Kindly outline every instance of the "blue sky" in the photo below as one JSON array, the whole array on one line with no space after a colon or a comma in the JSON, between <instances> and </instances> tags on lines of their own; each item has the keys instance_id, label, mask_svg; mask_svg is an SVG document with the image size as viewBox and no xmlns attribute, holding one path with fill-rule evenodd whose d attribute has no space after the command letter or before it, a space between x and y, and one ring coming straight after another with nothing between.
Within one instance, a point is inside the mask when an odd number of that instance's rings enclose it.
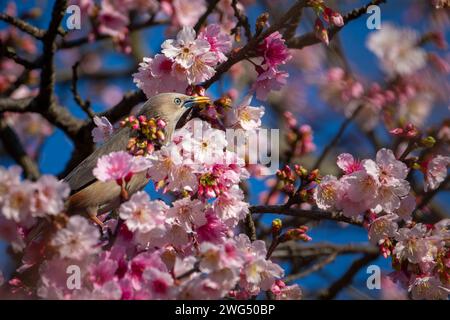
<instances>
[{"instance_id":1,"label":"blue sky","mask_svg":"<svg viewBox=\"0 0 450 320\"><path fill-rule=\"evenodd\" d=\"M382 80L383 76L378 67L375 57L366 49L365 44L367 36L371 31L367 29L364 17L347 25L340 33L344 50L354 71L366 78L376 80ZM54 134L45 142L39 161L39 167L43 173L56 174L62 170L70 156L73 146L69 139L57 129ZM336 243L367 242L367 233L363 229L354 227L343 228L334 223L324 223L319 227L313 228L310 233L315 242L326 241ZM319 153L326 142L334 135L344 118L332 111L319 99L315 90L311 89L308 93L309 104L318 108L317 115L322 118L326 126L319 126L320 130L315 131L315 140ZM334 279L344 272L355 256L349 255L340 257L321 272L303 279L299 283L306 291L326 287ZM391 22L395 24L403 24L408 13L403 8L412 1L402 0L390 1L381 7L382 22ZM142 33L142 46L148 54L157 52L164 38L164 27L157 27ZM120 53L109 53L102 56L102 63L104 67L121 70L130 64L130 60ZM36 4L41 5L44 16L38 21L37 25L44 28L48 23L51 5L54 1L20 1L16 1L20 11ZM68 84L57 85L57 93L66 106L78 117L84 117L78 106L74 104ZM357 276L354 282L355 287L370 295L375 295L378 293L370 292L364 287L367 275L363 269ZM114 84L126 91L135 89L131 77L115 80ZM346 133L342 144L350 154L355 148L353 144L345 144L345 136L349 135L358 135L359 131L355 126L351 126ZM262 189L262 184L252 179L251 184L252 203L257 203L257 195ZM427 19L418 19L408 25L420 31L427 30ZM82 80L79 85L81 95L86 97L92 89L92 84ZM257 16L262 12L262 8L257 5L251 8L249 12L250 21L254 22ZM374 262L384 270L389 271L389 260L381 258ZM443 113L448 112L445 106L435 106L439 109L435 118L430 119L430 122L438 121ZM265 125L269 127L274 125L273 113L268 112L265 119ZM0 254L0 268L6 269L7 261L4 254ZM104 110L101 101L95 100L93 106L96 111ZM0 157L0 165L11 165L11 160ZM443 195L438 200L449 205L450 201L448 196ZM348 292L343 291L338 298L349 298ZM214 87L208 92L213 95L217 92ZM2 1L0 8L3 11L6 1ZM362 4L367 1L352 1L352 3ZM4 24L0 22L0 29L4 28ZM266 221L270 221L271 217L267 216ZM447 33L446 38L450 40Z\"/></svg>"}]
</instances>

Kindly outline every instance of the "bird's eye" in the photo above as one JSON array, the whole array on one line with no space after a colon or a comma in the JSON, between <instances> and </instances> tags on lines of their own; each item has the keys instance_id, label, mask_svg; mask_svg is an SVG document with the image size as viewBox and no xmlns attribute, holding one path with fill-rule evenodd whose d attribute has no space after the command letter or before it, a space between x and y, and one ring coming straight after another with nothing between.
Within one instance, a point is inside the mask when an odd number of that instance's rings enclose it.
<instances>
[{"instance_id":1,"label":"bird's eye","mask_svg":"<svg viewBox=\"0 0 450 320\"><path fill-rule=\"evenodd\" d=\"M181 104L181 99L179 98L175 98L174 101L175 104L177 105Z\"/></svg>"}]
</instances>

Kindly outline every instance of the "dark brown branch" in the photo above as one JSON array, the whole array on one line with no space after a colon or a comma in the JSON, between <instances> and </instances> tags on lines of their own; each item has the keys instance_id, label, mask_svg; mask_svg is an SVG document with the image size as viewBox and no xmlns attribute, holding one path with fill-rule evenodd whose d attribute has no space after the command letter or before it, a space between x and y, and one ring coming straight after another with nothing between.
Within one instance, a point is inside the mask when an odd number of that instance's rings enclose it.
<instances>
[{"instance_id":1,"label":"dark brown branch","mask_svg":"<svg viewBox=\"0 0 450 320\"><path fill-rule=\"evenodd\" d=\"M316 44L321 42L321 40L317 38L314 32L310 32L298 37L292 38L287 41L287 46L290 48L301 49L308 46ZM369 3L362 7L354 10L344 16L344 23L346 24L358 18L366 13L368 7L372 5L378 5L386 2L388 0L373 0L369 2ZM328 29L328 34L330 41L336 33L340 31L343 27L332 27Z\"/></svg>"},{"instance_id":2,"label":"dark brown branch","mask_svg":"<svg viewBox=\"0 0 450 320\"><path fill-rule=\"evenodd\" d=\"M328 300L332 299L343 289L347 286L351 284L355 275L359 272L359 270L377 258L379 254L377 253L369 253L371 254L366 254L362 257L354 261L348 270L336 281L326 290L318 297L322 300Z\"/></svg>"},{"instance_id":3,"label":"dark brown branch","mask_svg":"<svg viewBox=\"0 0 450 320\"><path fill-rule=\"evenodd\" d=\"M37 39L42 39L44 35L44 30L38 28L21 19L14 17L11 16L4 13L0 13L0 20L2 20L16 27L22 31L32 36Z\"/></svg>"},{"instance_id":4,"label":"dark brown branch","mask_svg":"<svg viewBox=\"0 0 450 320\"><path fill-rule=\"evenodd\" d=\"M78 60L72 67L72 78L71 89L75 101L81 108L90 118L94 118L95 114L91 108L90 105L90 101L88 100L83 100L79 93L78 92L77 87L78 79L78 75L77 70L80 62Z\"/></svg>"},{"instance_id":5,"label":"dark brown branch","mask_svg":"<svg viewBox=\"0 0 450 320\"><path fill-rule=\"evenodd\" d=\"M298 273L292 274L288 276L284 279L284 282L291 282L305 277L309 275L322 269L329 264L330 264L335 261L336 257L338 256L338 252L334 252L325 257L325 258L314 264L309 268Z\"/></svg>"},{"instance_id":6,"label":"dark brown branch","mask_svg":"<svg viewBox=\"0 0 450 320\"><path fill-rule=\"evenodd\" d=\"M215 82L235 64L247 58L251 57L252 53L255 49L258 44L268 36L274 32L279 30L286 26L286 23L291 20L291 18L299 14L306 5L307 1L305 0L300 0L295 3L285 14L272 25L263 32L251 38L244 47L243 47L237 52L233 52L229 55L228 60L219 65L216 69L216 72L212 78L203 83L203 87L208 88Z\"/></svg>"},{"instance_id":7,"label":"dark brown branch","mask_svg":"<svg viewBox=\"0 0 450 320\"><path fill-rule=\"evenodd\" d=\"M39 67L39 63L33 62L23 58L17 55L16 51L12 48L8 46L4 46L0 40L0 55L13 60L15 62L30 70L35 69Z\"/></svg>"},{"instance_id":8,"label":"dark brown branch","mask_svg":"<svg viewBox=\"0 0 450 320\"><path fill-rule=\"evenodd\" d=\"M234 13L234 15L238 21L238 22L234 29L236 33L237 31L238 33L238 28L242 27L244 30L245 35L247 39L249 42L252 38L252 34L249 22L248 21L248 17L238 9L238 1L236 0L232 0L231 6L232 6Z\"/></svg>"},{"instance_id":9,"label":"dark brown branch","mask_svg":"<svg viewBox=\"0 0 450 320\"><path fill-rule=\"evenodd\" d=\"M362 226L362 222L357 221L348 217L342 215L324 211L318 210L306 210L295 208L289 208L285 206L281 205L263 205L259 206L252 206L249 208L251 213L253 214L268 213L279 214L296 217L300 217L309 219L314 220L330 220L334 221L343 222L354 225L358 226Z\"/></svg>"},{"instance_id":10,"label":"dark brown branch","mask_svg":"<svg viewBox=\"0 0 450 320\"><path fill-rule=\"evenodd\" d=\"M251 213L248 213L245 218L245 222L246 234L249 235L250 240L253 241L257 240L256 229L254 221L253 221Z\"/></svg>"},{"instance_id":11,"label":"dark brown branch","mask_svg":"<svg viewBox=\"0 0 450 320\"><path fill-rule=\"evenodd\" d=\"M209 15L213 12L220 0L210 0L207 9L202 15L197 22L194 27L194 31L195 30L197 34L204 23L205 23Z\"/></svg>"},{"instance_id":12,"label":"dark brown branch","mask_svg":"<svg viewBox=\"0 0 450 320\"><path fill-rule=\"evenodd\" d=\"M274 253L273 256L275 258L285 259L294 257L298 257L307 258L321 256L325 255L329 255L335 252L339 254L352 254L359 253L374 254L379 252L378 248L374 246L365 244L355 243L345 244L343 245L324 242L321 243L310 244L294 243L288 243L280 245Z\"/></svg>"},{"instance_id":13,"label":"dark brown branch","mask_svg":"<svg viewBox=\"0 0 450 320\"><path fill-rule=\"evenodd\" d=\"M0 113L7 112L16 112L21 113L30 111L30 107L31 103L34 100L31 98L17 99L7 98L1 98L0 101Z\"/></svg>"},{"instance_id":14,"label":"dark brown branch","mask_svg":"<svg viewBox=\"0 0 450 320\"><path fill-rule=\"evenodd\" d=\"M0 117L0 138L2 142L5 149L11 156L22 168L24 172L27 179L36 180L40 175L38 167L34 160L27 154L22 145L17 135L13 129L9 126L1 114Z\"/></svg>"},{"instance_id":15,"label":"dark brown branch","mask_svg":"<svg viewBox=\"0 0 450 320\"><path fill-rule=\"evenodd\" d=\"M38 98L42 108L50 108L54 98L53 93L55 78L54 64L53 62L55 53L57 48L55 42L60 24L64 16L67 5L67 0L56 0L53 7L51 20L42 40L43 44L43 53L42 58L43 64L41 74L40 89Z\"/></svg>"}]
</instances>

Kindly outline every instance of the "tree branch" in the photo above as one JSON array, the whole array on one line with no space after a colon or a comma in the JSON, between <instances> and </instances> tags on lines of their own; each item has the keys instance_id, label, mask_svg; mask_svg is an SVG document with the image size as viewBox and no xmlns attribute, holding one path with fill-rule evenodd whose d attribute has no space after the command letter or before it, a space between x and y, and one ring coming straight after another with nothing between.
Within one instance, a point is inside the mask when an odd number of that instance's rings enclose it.
<instances>
[{"instance_id":1,"label":"tree branch","mask_svg":"<svg viewBox=\"0 0 450 320\"><path fill-rule=\"evenodd\" d=\"M91 108L90 105L90 101L88 100L83 100L79 94L77 88L78 76L77 69L79 65L80 61L77 61L72 67L72 78L71 89L75 101L81 108L91 119L94 118L95 114Z\"/></svg>"},{"instance_id":2,"label":"tree branch","mask_svg":"<svg viewBox=\"0 0 450 320\"><path fill-rule=\"evenodd\" d=\"M197 34L204 23L205 23L209 15L213 12L220 0L210 0L207 9L199 19L195 25L194 28Z\"/></svg>"},{"instance_id":3,"label":"tree branch","mask_svg":"<svg viewBox=\"0 0 450 320\"><path fill-rule=\"evenodd\" d=\"M353 114L344 121L341 125L337 133L332 140L327 145L315 163L312 168L315 169L319 169L321 164L330 151L333 149L340 139L345 131L345 130L356 117L363 108L363 105L360 105L353 113Z\"/></svg>"},{"instance_id":4,"label":"tree branch","mask_svg":"<svg viewBox=\"0 0 450 320\"><path fill-rule=\"evenodd\" d=\"M21 65L27 69L31 70L35 69L39 67L39 63L33 62L23 58L17 55L16 51L12 48L8 46L4 45L3 45L0 40L0 55L13 60L16 63Z\"/></svg>"},{"instance_id":5,"label":"tree branch","mask_svg":"<svg viewBox=\"0 0 450 320\"><path fill-rule=\"evenodd\" d=\"M301 36L289 39L286 43L289 48L301 49L308 46L316 44L321 42L321 40L317 38L314 32L310 32ZM344 16L344 26L348 23L358 18L366 13L368 7L372 5L378 5L386 2L388 0L373 0L369 2L369 3L362 7L354 10ZM343 27L332 27L328 29L329 40L331 40L337 32L339 32Z\"/></svg>"},{"instance_id":6,"label":"tree branch","mask_svg":"<svg viewBox=\"0 0 450 320\"><path fill-rule=\"evenodd\" d=\"M324 211L318 210L306 210L295 208L289 208L283 205L262 205L260 206L252 206L249 208L251 213L254 214L269 213L278 214L296 217L300 217L309 219L314 220L330 220L334 221L343 222L354 225L359 226L363 226L362 222L357 221L353 219L342 215Z\"/></svg>"},{"instance_id":7,"label":"tree branch","mask_svg":"<svg viewBox=\"0 0 450 320\"><path fill-rule=\"evenodd\" d=\"M348 270L344 274L319 296L320 300L329 300L335 298L338 293L352 282L354 277L359 271L362 268L372 261L379 257L379 253L369 253L354 261Z\"/></svg>"},{"instance_id":8,"label":"tree branch","mask_svg":"<svg viewBox=\"0 0 450 320\"><path fill-rule=\"evenodd\" d=\"M5 149L12 157L22 168L25 174L26 178L36 180L40 175L38 167L34 160L27 154L22 145L19 138L15 132L7 123L3 117L3 115L0 115L0 138L2 142Z\"/></svg>"},{"instance_id":9,"label":"tree branch","mask_svg":"<svg viewBox=\"0 0 450 320\"><path fill-rule=\"evenodd\" d=\"M45 31L34 26L23 20L9 15L5 13L0 13L0 20L2 20L16 27L22 31L32 36L37 39L42 39L45 33Z\"/></svg>"}]
</instances>

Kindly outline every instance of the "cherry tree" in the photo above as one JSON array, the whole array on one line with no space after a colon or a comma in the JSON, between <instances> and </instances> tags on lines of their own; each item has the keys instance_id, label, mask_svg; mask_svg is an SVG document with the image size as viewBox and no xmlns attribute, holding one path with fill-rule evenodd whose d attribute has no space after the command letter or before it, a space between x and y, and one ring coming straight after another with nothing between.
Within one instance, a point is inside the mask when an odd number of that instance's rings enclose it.
<instances>
[{"instance_id":1,"label":"cherry tree","mask_svg":"<svg viewBox=\"0 0 450 320\"><path fill-rule=\"evenodd\" d=\"M449 211L436 198L449 196L449 61L445 32L449 24L449 0L412 1L408 6L396 9L409 15L404 23L383 20L378 30L367 30L366 41L356 44L372 52L364 60L367 65L377 65L379 77L364 73L364 68L350 58L342 35L349 24L365 21L369 6L397 7L393 0L355 1L297 0L287 1L227 0L48 0L48 15L35 6L12 1L5 4L0 15L0 126L2 165L0 169L0 239L7 244L13 271L0 270L0 295L7 298L58 299L291 299L311 298L332 299L353 282L356 274L381 257L392 266L381 278L383 299L447 299L450 290ZM118 208L100 215L93 221L85 214L69 215L66 208L72 192L63 177L124 126L134 132L125 151L112 152L99 158L92 173L98 181L113 182L122 189ZM181 121L168 142L165 120L138 115L139 106L152 96L167 92L210 97L211 103L204 103ZM280 168L273 174L265 164L249 162L250 155L233 150L226 132L235 129L247 137L263 127L280 128ZM302 279L331 265L340 255L358 255L350 265L342 266L341 275L319 291L302 291ZM63 170L55 175L46 173L39 164L56 132L65 135L67 148L73 148ZM347 238L344 244L325 242L313 232L331 226ZM130 177L144 173L151 180L148 187L131 195L128 191ZM79 8L81 30L68 29L69 5ZM70 266L80 269L80 286L76 288L66 285ZM426 22L424 31L415 30L412 22L417 11ZM355 244L352 229L363 229L368 241ZM309 100L311 94L316 104L325 104L333 116L322 115ZM323 143L315 140L321 130L330 132Z\"/></svg>"}]
</instances>

